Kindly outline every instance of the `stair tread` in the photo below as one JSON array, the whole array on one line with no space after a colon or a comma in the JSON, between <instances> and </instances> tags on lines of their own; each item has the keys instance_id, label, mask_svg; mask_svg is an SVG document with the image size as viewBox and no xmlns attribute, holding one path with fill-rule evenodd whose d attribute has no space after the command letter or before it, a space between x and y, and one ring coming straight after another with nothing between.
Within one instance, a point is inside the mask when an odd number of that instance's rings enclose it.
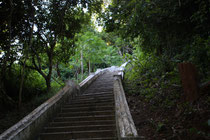
<instances>
[{"instance_id":1,"label":"stair tread","mask_svg":"<svg viewBox=\"0 0 210 140\"><path fill-rule=\"evenodd\" d=\"M106 97L94 97L82 98L78 98L75 100L80 101L94 100L101 100L114 99L114 95L113 97L108 97L104 96Z\"/></svg>"},{"instance_id":2,"label":"stair tread","mask_svg":"<svg viewBox=\"0 0 210 140\"><path fill-rule=\"evenodd\" d=\"M96 138L100 137L104 138L109 137L115 137L116 135L116 130L98 130L96 131L85 131L69 132L61 132L45 133L40 133L40 135L41 139L52 140L60 140L73 139L71 138L75 139L82 138L84 139L89 138Z\"/></svg>"},{"instance_id":3,"label":"stair tread","mask_svg":"<svg viewBox=\"0 0 210 140\"><path fill-rule=\"evenodd\" d=\"M100 108L113 107L112 105L108 105L104 106L88 106L76 107L72 106L71 108L71 106L67 107L62 107L62 109L78 109L91 108Z\"/></svg>"},{"instance_id":4,"label":"stair tread","mask_svg":"<svg viewBox=\"0 0 210 140\"><path fill-rule=\"evenodd\" d=\"M92 112L88 111L82 111L80 112L76 112L79 113L83 114L88 113L105 113L103 112L107 113L111 113L115 111L90 111ZM62 114L70 114L71 112L67 112L69 113L59 113ZM72 113L73 113L74 112L72 112Z\"/></svg>"},{"instance_id":5,"label":"stair tread","mask_svg":"<svg viewBox=\"0 0 210 140\"><path fill-rule=\"evenodd\" d=\"M93 130L89 131L79 131L65 132L51 132L45 133L47 132L40 133L41 135L46 134L65 134L78 133L89 133L102 132L112 132L117 130L97 130L91 131Z\"/></svg>"},{"instance_id":6,"label":"stair tread","mask_svg":"<svg viewBox=\"0 0 210 140\"><path fill-rule=\"evenodd\" d=\"M43 127L46 129L53 128L72 128L79 127L77 128L86 127L101 127L112 126L116 126L113 124L108 124L110 125L104 124L106 125L89 125L75 126L69 126L55 127L49 127L51 126L47 127Z\"/></svg>"},{"instance_id":7,"label":"stair tread","mask_svg":"<svg viewBox=\"0 0 210 140\"><path fill-rule=\"evenodd\" d=\"M54 120L54 122L64 122L73 121L77 121L84 120L84 119L89 121L93 120L91 121L106 120L115 120L115 116L113 115L108 115L110 116L106 115L108 116L85 116L71 117L56 117Z\"/></svg>"},{"instance_id":8,"label":"stair tread","mask_svg":"<svg viewBox=\"0 0 210 140\"><path fill-rule=\"evenodd\" d=\"M59 113L58 117L59 116L64 117L65 116L69 116L67 117L72 116L91 116L96 115L94 116L101 115L115 115L115 111L113 110L111 111L88 111L74 112Z\"/></svg>"},{"instance_id":9,"label":"stair tread","mask_svg":"<svg viewBox=\"0 0 210 140\"><path fill-rule=\"evenodd\" d=\"M82 104L69 104L69 103L62 106L65 107L80 107L93 106L97 106L95 105L100 106L104 106L108 104L106 103L105 103L101 102L103 103L99 103L85 104L86 103ZM110 105L114 104L114 102L111 102Z\"/></svg>"},{"instance_id":10,"label":"stair tread","mask_svg":"<svg viewBox=\"0 0 210 140\"><path fill-rule=\"evenodd\" d=\"M114 117L114 115L93 115L95 116L90 115L88 116L84 116L70 117L55 117L58 118L83 118L96 117Z\"/></svg>"},{"instance_id":11,"label":"stair tread","mask_svg":"<svg viewBox=\"0 0 210 140\"><path fill-rule=\"evenodd\" d=\"M115 109L114 107L105 107L101 108L97 107L99 108L80 108L79 110L76 108L62 108L61 112L63 113L64 112L75 112L88 111L104 111L102 110L107 111L111 111Z\"/></svg>"},{"instance_id":12,"label":"stair tread","mask_svg":"<svg viewBox=\"0 0 210 140\"><path fill-rule=\"evenodd\" d=\"M86 100L80 101L82 100L78 101L79 100L68 102L71 104L77 104L80 103L78 104L83 103L103 103L101 102L105 103L103 102L109 102L107 103L112 102L115 100L113 99L107 99L105 100Z\"/></svg>"},{"instance_id":13,"label":"stair tread","mask_svg":"<svg viewBox=\"0 0 210 140\"><path fill-rule=\"evenodd\" d=\"M98 103L99 104L110 102L113 103L114 102L114 98L107 98L105 99L93 99L79 100L71 101L64 105L64 106L67 105L72 105L72 104L76 106L78 105L78 103L82 105L83 104L88 104L86 103L92 104L90 103L95 104L96 104L96 107Z\"/></svg>"},{"instance_id":14,"label":"stair tread","mask_svg":"<svg viewBox=\"0 0 210 140\"><path fill-rule=\"evenodd\" d=\"M108 137L106 138L88 138L82 139L84 138L80 139L80 138L76 140L114 140L118 138L114 137ZM71 139L74 140L76 139ZM71 140L70 138L69 140Z\"/></svg>"},{"instance_id":15,"label":"stair tread","mask_svg":"<svg viewBox=\"0 0 210 140\"><path fill-rule=\"evenodd\" d=\"M82 123L88 122L91 123L98 122L96 123L105 122L115 122L112 120L101 120L97 121L73 121L75 123L79 123L77 122ZM67 121L69 122L51 122L52 123L67 123L70 122L68 123L72 123L72 121Z\"/></svg>"},{"instance_id":16,"label":"stair tread","mask_svg":"<svg viewBox=\"0 0 210 140\"><path fill-rule=\"evenodd\" d=\"M89 93L89 95L77 96L77 99L86 98L99 98L110 97L114 97L114 94L110 93L104 93L102 94L94 94L90 95Z\"/></svg>"},{"instance_id":17,"label":"stair tread","mask_svg":"<svg viewBox=\"0 0 210 140\"><path fill-rule=\"evenodd\" d=\"M108 125L106 124L104 125L88 125L72 126L68 126L52 127L53 126L49 127L44 127L44 131L45 133L48 132L70 132L75 131L73 132L78 131L88 131L93 130L91 131L102 130L116 130L116 125L112 124Z\"/></svg>"},{"instance_id":18,"label":"stair tread","mask_svg":"<svg viewBox=\"0 0 210 140\"><path fill-rule=\"evenodd\" d=\"M109 92L101 92L93 93L95 92L91 93L86 94L88 93L84 94L82 94L77 97L83 96L85 97L88 96L95 96L99 95L97 96L102 95L107 95L105 96L109 95L113 95L113 96L115 95L111 92L113 91Z\"/></svg>"}]
</instances>

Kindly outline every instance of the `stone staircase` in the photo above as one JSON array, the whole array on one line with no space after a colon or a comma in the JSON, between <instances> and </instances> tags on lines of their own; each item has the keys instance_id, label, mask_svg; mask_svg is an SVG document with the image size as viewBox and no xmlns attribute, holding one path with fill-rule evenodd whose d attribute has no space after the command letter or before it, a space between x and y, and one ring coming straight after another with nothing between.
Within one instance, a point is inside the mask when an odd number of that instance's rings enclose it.
<instances>
[{"instance_id":1,"label":"stone staircase","mask_svg":"<svg viewBox=\"0 0 210 140\"><path fill-rule=\"evenodd\" d=\"M57 114L51 122L45 127L43 129L39 136L39 140L80 140L110 140L117 139L117 135L115 115L115 107L113 89L113 73L107 72L101 76L94 81L82 94L77 96L62 106L61 112Z\"/></svg>"}]
</instances>

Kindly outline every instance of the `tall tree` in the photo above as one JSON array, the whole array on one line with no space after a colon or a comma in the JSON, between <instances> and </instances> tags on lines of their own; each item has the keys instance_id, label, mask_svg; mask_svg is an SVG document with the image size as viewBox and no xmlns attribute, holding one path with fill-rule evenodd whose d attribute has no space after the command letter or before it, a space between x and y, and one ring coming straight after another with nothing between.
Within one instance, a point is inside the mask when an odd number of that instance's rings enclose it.
<instances>
[{"instance_id":1,"label":"tall tree","mask_svg":"<svg viewBox=\"0 0 210 140\"><path fill-rule=\"evenodd\" d=\"M82 23L83 23L89 19L89 15L84 13L82 5L85 5L82 2L80 6L80 1L56 0L45 2L40 2L36 9L36 20L35 25L37 28L35 35L34 42L30 50L31 54L30 62L28 66L33 69L38 71L44 78L46 82L47 88L49 91L51 87L51 79L53 66L56 62L55 61L56 58L55 55L59 55L62 56L67 55L64 57L71 56L66 53L70 48L74 47L73 42L69 42L68 46L64 46L67 48L63 48L63 51L58 51L60 46L56 46L57 42L64 43L68 39L73 39L75 33L79 31ZM47 72L43 70L47 67Z\"/></svg>"},{"instance_id":2,"label":"tall tree","mask_svg":"<svg viewBox=\"0 0 210 140\"><path fill-rule=\"evenodd\" d=\"M0 4L0 15L1 19L0 24L0 39L1 37L0 46L0 53L1 55L0 60L1 70L0 68L1 73L0 77L1 81L1 90L6 90L7 84L7 78L8 70L11 74L12 65L16 62L21 60L19 59L25 59L25 51L23 50L28 50L29 47L32 41L33 24L34 10L34 4L36 0L32 1L33 0L29 0L19 1L10 0L8 1L2 1ZM4 98L8 99L8 103L12 99L6 94L5 94ZM22 84L20 84L20 92L21 94ZM1 92L0 94L7 93L5 91ZM23 79L24 75L23 73L21 79ZM21 54L22 52L22 56L21 58Z\"/></svg>"},{"instance_id":3,"label":"tall tree","mask_svg":"<svg viewBox=\"0 0 210 140\"><path fill-rule=\"evenodd\" d=\"M153 1L147 0L140 0L142 1L132 0L128 1L124 0L113 0L107 11L104 16L105 22L106 31L110 32L114 31L124 38L134 38L139 36L143 38L142 43L142 50L149 52L154 51L159 56L164 53L172 57L181 51L183 47L189 44L194 40L194 36L198 35L208 39L209 34L210 26L209 24L210 20L209 16L210 12L208 8L210 5L209 1L198 0L198 1L191 0L181 1L174 0L170 1L158 0Z\"/></svg>"}]
</instances>

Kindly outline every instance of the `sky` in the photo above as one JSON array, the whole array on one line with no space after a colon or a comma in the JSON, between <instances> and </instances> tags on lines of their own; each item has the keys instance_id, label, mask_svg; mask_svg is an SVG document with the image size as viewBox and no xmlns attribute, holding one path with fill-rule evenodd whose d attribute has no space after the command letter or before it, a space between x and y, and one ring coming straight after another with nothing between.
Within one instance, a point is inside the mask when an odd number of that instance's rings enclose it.
<instances>
[{"instance_id":1,"label":"sky","mask_svg":"<svg viewBox=\"0 0 210 140\"><path fill-rule=\"evenodd\" d=\"M96 21L98 15L97 14L93 14L92 17L91 21L92 19L92 21L95 25L96 29L98 32L102 32L103 30L103 26L99 26L98 23L97 19ZM112 0L103 0L103 4L104 3L102 7L102 12L103 12L107 9L105 8L109 8L108 7L111 3Z\"/></svg>"}]
</instances>

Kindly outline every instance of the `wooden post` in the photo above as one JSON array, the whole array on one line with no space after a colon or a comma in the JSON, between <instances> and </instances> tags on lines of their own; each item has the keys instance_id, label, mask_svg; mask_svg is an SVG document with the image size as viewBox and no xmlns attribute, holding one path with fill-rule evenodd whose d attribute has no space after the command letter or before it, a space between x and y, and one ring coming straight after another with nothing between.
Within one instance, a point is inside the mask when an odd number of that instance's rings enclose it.
<instances>
[{"instance_id":1,"label":"wooden post","mask_svg":"<svg viewBox=\"0 0 210 140\"><path fill-rule=\"evenodd\" d=\"M198 85L197 72L195 66L191 63L185 62L183 63L179 63L178 66L179 71L181 80L182 82L182 84L184 92L184 96L185 100L191 102L195 101L198 97Z\"/></svg>"}]
</instances>

